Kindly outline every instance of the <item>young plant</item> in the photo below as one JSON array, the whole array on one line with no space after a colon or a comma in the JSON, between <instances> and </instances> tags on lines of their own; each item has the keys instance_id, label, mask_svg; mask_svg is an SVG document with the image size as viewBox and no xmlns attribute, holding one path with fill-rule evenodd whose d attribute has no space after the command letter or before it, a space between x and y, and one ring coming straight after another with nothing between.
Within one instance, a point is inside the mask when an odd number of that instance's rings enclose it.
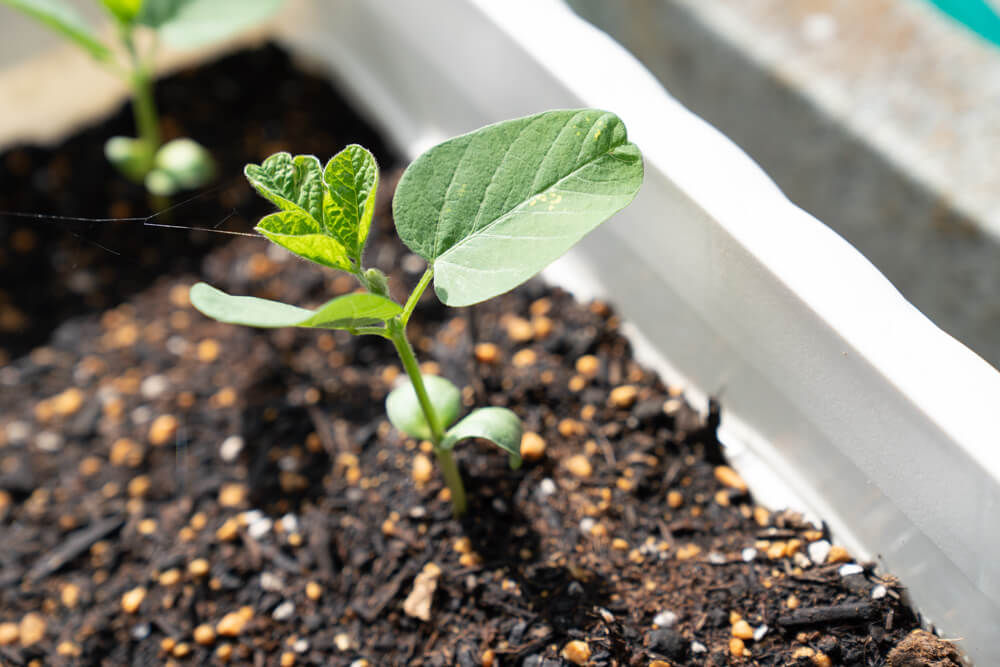
<instances>
[{"instance_id":1,"label":"young plant","mask_svg":"<svg viewBox=\"0 0 1000 667\"><path fill-rule=\"evenodd\" d=\"M124 176L143 184L154 195L169 196L180 190L200 187L213 178L214 164L207 150L191 139L179 138L163 144L161 140L157 110L153 93L154 61L158 39L176 48L192 48L224 38L268 17L280 6L281 0L98 0L113 21L116 39L108 43L99 38L85 20L64 0L0 0L3 3L32 17L85 50L99 63L121 78L131 90L137 138L114 136L105 143L105 156ZM139 40L139 33L144 30L152 33L152 39Z\"/></svg>"},{"instance_id":2,"label":"young plant","mask_svg":"<svg viewBox=\"0 0 1000 667\"><path fill-rule=\"evenodd\" d=\"M436 294L445 305L460 307L485 301L524 283L635 197L643 179L643 165L639 149L627 140L625 125L612 113L586 109L552 111L490 125L435 146L416 159L405 171L394 194L393 213L397 231L404 244L427 261L427 270L404 303L392 301L384 272L362 266L362 255L372 220L378 174L374 157L363 147L352 144L322 167L316 157L280 153L244 170L252 185L281 210L262 219L256 229L267 238L308 260L355 275L363 290L333 299L314 311L255 297L231 296L202 282L191 287L191 302L202 313L219 321L261 327L290 326L349 330L352 334L383 336L393 343L410 381L392 391L385 402L391 424L410 437L430 441L449 489L456 515L466 511L466 493L451 451L458 442L474 437L489 440L507 452L512 468L520 465L521 422L512 411L497 407L477 408L457 422L461 409L460 390L445 378L421 374L405 330L419 299L433 279Z\"/></svg>"}]
</instances>

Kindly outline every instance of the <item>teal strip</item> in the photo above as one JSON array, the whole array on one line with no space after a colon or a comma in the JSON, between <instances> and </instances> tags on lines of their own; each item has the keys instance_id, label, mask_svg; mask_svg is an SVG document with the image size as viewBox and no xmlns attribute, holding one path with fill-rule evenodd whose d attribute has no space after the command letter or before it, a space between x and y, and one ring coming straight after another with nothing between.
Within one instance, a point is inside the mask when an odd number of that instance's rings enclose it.
<instances>
[{"instance_id":1,"label":"teal strip","mask_svg":"<svg viewBox=\"0 0 1000 667\"><path fill-rule=\"evenodd\" d=\"M984 0L927 0L932 4L982 37L1000 46L1000 17L990 4Z\"/></svg>"}]
</instances>

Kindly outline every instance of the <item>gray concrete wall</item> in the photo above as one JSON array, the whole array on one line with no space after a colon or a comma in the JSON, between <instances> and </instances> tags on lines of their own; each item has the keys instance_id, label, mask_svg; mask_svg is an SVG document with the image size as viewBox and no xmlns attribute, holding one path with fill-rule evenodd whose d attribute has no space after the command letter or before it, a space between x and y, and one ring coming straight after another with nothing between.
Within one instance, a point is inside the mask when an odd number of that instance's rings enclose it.
<instances>
[{"instance_id":1,"label":"gray concrete wall","mask_svg":"<svg viewBox=\"0 0 1000 667\"><path fill-rule=\"evenodd\" d=\"M792 200L825 222L864 253L910 301L941 327L1000 368L1000 159L1000 51L970 35L917 0L879 0L865 3L803 0L619 0L570 0L573 8L634 52L678 100L728 135L756 160Z\"/></svg>"}]
</instances>

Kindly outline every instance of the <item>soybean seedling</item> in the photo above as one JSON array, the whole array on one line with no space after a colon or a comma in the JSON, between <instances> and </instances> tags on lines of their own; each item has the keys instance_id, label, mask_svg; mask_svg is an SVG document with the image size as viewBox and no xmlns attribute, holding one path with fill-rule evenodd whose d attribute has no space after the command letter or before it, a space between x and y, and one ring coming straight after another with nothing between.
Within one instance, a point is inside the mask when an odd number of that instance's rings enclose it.
<instances>
[{"instance_id":1,"label":"soybean seedling","mask_svg":"<svg viewBox=\"0 0 1000 667\"><path fill-rule=\"evenodd\" d=\"M98 0L113 22L116 39L103 41L67 0L0 0L1 2L30 16L86 51L91 57L123 80L132 92L132 106L137 138L114 136L105 143L105 156L127 178L143 184L152 195L168 197L181 190L201 187L214 177L214 163L206 149L192 139L180 138L162 144L153 89L154 63L157 45L160 40L176 48L192 48L225 38L270 16L281 5L281 0ZM143 30L152 34L150 39L139 39Z\"/></svg>"},{"instance_id":2,"label":"soybean seedling","mask_svg":"<svg viewBox=\"0 0 1000 667\"><path fill-rule=\"evenodd\" d=\"M290 326L347 330L356 335L378 335L393 342L409 381L390 392L385 405L391 424L410 437L431 441L457 515L466 511L465 489L451 452L458 442L475 437L489 440L507 452L512 468L520 465L521 420L510 410L497 407L479 407L457 422L461 410L460 389L443 377L422 374L406 334L407 325L422 294L433 279L436 294L445 305L460 307L479 303L510 290L529 279L633 199L643 180L643 165L639 149L627 140L625 125L614 115L596 109L551 111L491 125L441 143L418 157L404 172L393 197L393 216L400 239L427 262L427 269L404 303L392 301L383 271L362 266L362 255L372 221L378 174L375 158L362 146L350 145L321 168L317 157L279 153L244 170L251 184L281 210L263 218L255 228L264 236L305 259L355 275L363 290L334 299L314 310L253 297L232 296L201 282L192 287L189 298L199 311L219 321L261 327Z\"/></svg>"}]
</instances>

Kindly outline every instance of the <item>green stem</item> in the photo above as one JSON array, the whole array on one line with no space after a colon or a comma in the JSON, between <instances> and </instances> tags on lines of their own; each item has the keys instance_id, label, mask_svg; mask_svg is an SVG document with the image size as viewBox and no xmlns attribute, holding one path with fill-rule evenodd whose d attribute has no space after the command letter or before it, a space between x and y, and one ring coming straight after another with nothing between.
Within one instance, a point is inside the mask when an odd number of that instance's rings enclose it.
<instances>
[{"instance_id":1,"label":"green stem","mask_svg":"<svg viewBox=\"0 0 1000 667\"><path fill-rule=\"evenodd\" d=\"M161 141L159 129L158 115L153 94L153 82L149 72L139 65L132 73L131 81L133 92L133 112L137 133L144 146L144 159L142 173L147 173L153 168L155 156Z\"/></svg>"},{"instance_id":2,"label":"green stem","mask_svg":"<svg viewBox=\"0 0 1000 667\"><path fill-rule=\"evenodd\" d=\"M404 307L403 311L399 317L404 328L407 324L410 317L424 291L429 284L433 275L433 267L429 266L425 272L409 297Z\"/></svg>"},{"instance_id":3,"label":"green stem","mask_svg":"<svg viewBox=\"0 0 1000 667\"><path fill-rule=\"evenodd\" d=\"M156 153L161 143L158 114L153 93L153 84L152 65L143 62L135 43L131 27L121 26L121 39L129 56L131 67L129 81L133 96L132 108L137 135L144 147L141 174L146 175L153 167Z\"/></svg>"},{"instance_id":4,"label":"green stem","mask_svg":"<svg viewBox=\"0 0 1000 667\"><path fill-rule=\"evenodd\" d=\"M459 471L450 451L440 447L444 434L439 418L431 402L422 378L419 367L412 348L406 336L402 315L388 322L388 331L417 396L420 405L431 431L431 439L435 454L450 492L455 514L460 515L466 511L467 504L464 487ZM430 279L428 270L421 282L425 288ZM422 290L418 284L418 290ZM411 294L411 300L415 301Z\"/></svg>"}]
</instances>

